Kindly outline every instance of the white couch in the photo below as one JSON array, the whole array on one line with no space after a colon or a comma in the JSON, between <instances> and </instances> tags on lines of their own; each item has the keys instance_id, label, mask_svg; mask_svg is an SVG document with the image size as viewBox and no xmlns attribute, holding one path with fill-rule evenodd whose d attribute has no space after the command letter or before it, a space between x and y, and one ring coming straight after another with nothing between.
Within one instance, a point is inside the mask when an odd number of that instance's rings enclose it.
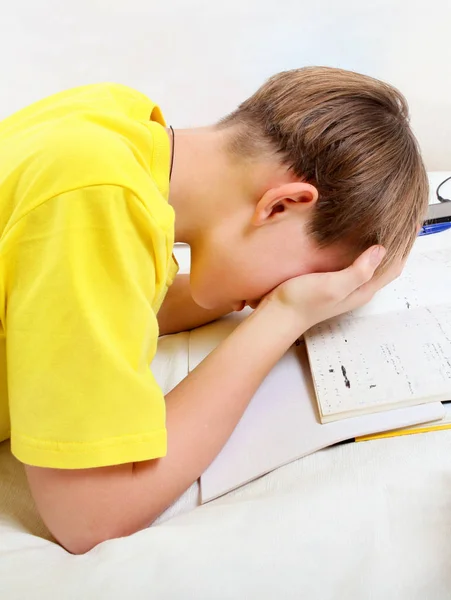
<instances>
[{"instance_id":1,"label":"white couch","mask_svg":"<svg viewBox=\"0 0 451 600\"><path fill-rule=\"evenodd\" d=\"M133 598L216 600L229 599L288 599L443 600L451 598L451 430L334 447L297 461L211 503L199 507L197 483L150 528L125 539L113 540L100 545L84 556L71 556L51 540L35 510L27 488L23 468L10 454L9 443L0 444L0 598L7 600ZM188 372L187 346L189 333L163 338L154 367L166 392ZM187 263L182 249L181 263ZM443 175L432 175L433 182Z\"/></svg>"}]
</instances>

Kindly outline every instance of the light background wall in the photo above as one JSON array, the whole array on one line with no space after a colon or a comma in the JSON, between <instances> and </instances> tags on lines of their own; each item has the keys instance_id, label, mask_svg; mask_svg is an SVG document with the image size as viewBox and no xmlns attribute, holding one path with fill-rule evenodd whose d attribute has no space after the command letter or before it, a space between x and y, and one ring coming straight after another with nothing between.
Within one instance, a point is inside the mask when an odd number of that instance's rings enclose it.
<instances>
[{"instance_id":1,"label":"light background wall","mask_svg":"<svg viewBox=\"0 0 451 600\"><path fill-rule=\"evenodd\" d=\"M232 109L270 75L280 70L313 64L324 64L357 70L386 80L398 86L410 101L413 125L421 144L429 169L451 169L451 43L451 2L447 0L416 1L390 0L309 0L190 0L83 0L62 2L58 0L0 0L0 118L34 100L61 89L87 83L109 80L135 86L160 103L169 122L178 127L209 123Z\"/></svg>"}]
</instances>

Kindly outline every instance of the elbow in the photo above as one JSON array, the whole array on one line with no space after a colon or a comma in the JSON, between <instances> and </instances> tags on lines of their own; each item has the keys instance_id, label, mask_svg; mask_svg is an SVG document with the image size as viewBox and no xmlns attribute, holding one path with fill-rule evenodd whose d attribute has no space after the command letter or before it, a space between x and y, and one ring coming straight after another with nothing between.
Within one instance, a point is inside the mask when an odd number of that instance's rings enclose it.
<instances>
[{"instance_id":1,"label":"elbow","mask_svg":"<svg viewBox=\"0 0 451 600\"><path fill-rule=\"evenodd\" d=\"M129 519L123 518L124 516L114 512L113 515L100 515L97 511L93 514L88 515L83 514L77 523L66 514L64 518L58 520L44 519L45 522L50 532L58 544L71 554L76 555L81 555L87 553L100 544L104 542L129 536L137 532L146 527L146 523L139 519Z\"/></svg>"},{"instance_id":2,"label":"elbow","mask_svg":"<svg viewBox=\"0 0 451 600\"><path fill-rule=\"evenodd\" d=\"M58 540L58 542L67 552L73 555L82 555L87 553L91 550L97 545L102 542L96 542L89 540L82 540L76 541L61 539Z\"/></svg>"},{"instance_id":3,"label":"elbow","mask_svg":"<svg viewBox=\"0 0 451 600\"><path fill-rule=\"evenodd\" d=\"M63 533L55 534L53 531L52 534L57 542L69 553L75 555L82 555L87 553L98 545L108 540L119 536L98 535L81 533L77 535Z\"/></svg>"},{"instance_id":4,"label":"elbow","mask_svg":"<svg viewBox=\"0 0 451 600\"><path fill-rule=\"evenodd\" d=\"M95 530L80 532L59 532L57 535L55 531L52 533L57 542L69 553L75 555L82 555L87 553L100 544L107 541L131 535L135 531L121 532L114 530L103 529L97 531Z\"/></svg>"},{"instance_id":5,"label":"elbow","mask_svg":"<svg viewBox=\"0 0 451 600\"><path fill-rule=\"evenodd\" d=\"M26 471L32 494L41 517L51 534L60 545L71 554L78 555L84 554L105 541L124 537L132 534L147 526L152 515L143 501L138 487L134 483L132 478L133 468L129 463L120 466L75 470L49 469L27 466ZM124 507L124 496L127 495L127 502Z\"/></svg>"},{"instance_id":6,"label":"elbow","mask_svg":"<svg viewBox=\"0 0 451 600\"><path fill-rule=\"evenodd\" d=\"M69 553L75 555L82 555L87 553L97 546L105 542L130 536L150 525L150 521L146 523L141 520L124 521L117 514L115 519L98 518L95 524L89 523L89 520L85 521L82 527L63 527L58 530L54 528L50 530L56 541Z\"/></svg>"}]
</instances>

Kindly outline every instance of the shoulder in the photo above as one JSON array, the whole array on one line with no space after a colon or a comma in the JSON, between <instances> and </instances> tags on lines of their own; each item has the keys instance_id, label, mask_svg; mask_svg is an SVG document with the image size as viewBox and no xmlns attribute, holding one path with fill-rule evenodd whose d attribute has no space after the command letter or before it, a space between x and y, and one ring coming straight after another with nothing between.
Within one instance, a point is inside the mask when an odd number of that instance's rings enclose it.
<instances>
[{"instance_id":1,"label":"shoulder","mask_svg":"<svg viewBox=\"0 0 451 600\"><path fill-rule=\"evenodd\" d=\"M58 123L42 132L34 142L33 154L22 173L21 182L23 191L38 203L43 200L75 189L98 185L115 185L134 190L139 196L142 189L148 186L148 180L151 176L146 162L152 153L153 141L150 133L143 139L136 140L133 134L133 125L130 126L131 131L124 132L115 118L96 114L79 117L69 117L60 119Z\"/></svg>"}]
</instances>

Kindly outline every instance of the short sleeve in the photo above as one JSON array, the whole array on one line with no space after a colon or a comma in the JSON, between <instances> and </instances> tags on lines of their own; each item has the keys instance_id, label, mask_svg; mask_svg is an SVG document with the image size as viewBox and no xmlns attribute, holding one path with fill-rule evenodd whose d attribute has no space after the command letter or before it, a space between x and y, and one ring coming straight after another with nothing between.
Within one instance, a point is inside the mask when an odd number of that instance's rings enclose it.
<instances>
[{"instance_id":1,"label":"short sleeve","mask_svg":"<svg viewBox=\"0 0 451 600\"><path fill-rule=\"evenodd\" d=\"M164 397L151 372L149 365L156 351L158 332L156 310L166 290L168 268L166 236L148 211L132 193L118 186L99 185L68 192L47 201L22 218L11 233L6 252L6 340L8 391L11 423L11 444L14 455L25 464L58 468L86 468L140 461L164 456L166 452L165 409Z\"/></svg>"}]
</instances>

